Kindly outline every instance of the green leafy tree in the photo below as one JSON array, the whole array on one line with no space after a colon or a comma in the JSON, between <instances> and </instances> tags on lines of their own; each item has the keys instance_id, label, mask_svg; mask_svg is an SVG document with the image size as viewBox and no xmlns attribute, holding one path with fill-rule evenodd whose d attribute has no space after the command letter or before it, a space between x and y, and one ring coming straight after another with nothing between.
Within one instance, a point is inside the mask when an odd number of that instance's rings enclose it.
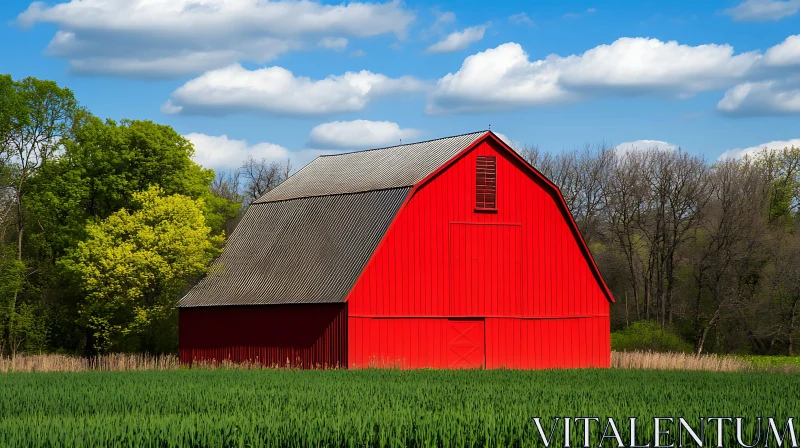
<instances>
[{"instance_id":1,"label":"green leafy tree","mask_svg":"<svg viewBox=\"0 0 800 448\"><path fill-rule=\"evenodd\" d=\"M85 298L79 306L79 312L83 322L91 331L93 348L99 351L143 349L152 352L161 352L171 349L175 339L164 342L163 328L177 328L169 323L175 319L174 303L192 280L203 273L212 259L218 254L222 241L222 236L213 236L202 212L203 202L181 195L165 196L162 187L151 187L145 191L132 194L133 210L121 209L98 223L87 225L87 240L79 243L69 258L63 261L69 269L80 277Z\"/></svg>"},{"instance_id":2,"label":"green leafy tree","mask_svg":"<svg viewBox=\"0 0 800 448\"><path fill-rule=\"evenodd\" d=\"M26 292L30 285L30 276L40 271L35 260L25 252L24 242L31 228L38 223L28 210L28 195L31 190L31 185L41 169L63 149L63 141L72 135L75 114L80 110L73 94L69 89L60 87L54 82L30 77L16 82L10 76L4 75L0 77L0 181L0 243L6 244L6 230L13 226L16 233L14 244L16 258L19 262L14 265L14 272L22 271L11 283L15 286L10 300L5 301L0 323L3 345L7 345L12 353L32 339L27 335L34 327L38 328L40 323L34 323L34 311L40 308L32 294Z\"/></svg>"},{"instance_id":3,"label":"green leafy tree","mask_svg":"<svg viewBox=\"0 0 800 448\"><path fill-rule=\"evenodd\" d=\"M65 150L61 156L44 167L38 179L32 201L43 230L33 243L45 254L58 258L77 242L84 239L86 220L95 218L104 219L120 209L130 207L134 193L145 190L152 185L159 185L166 195L179 194L195 199L203 198L203 210L207 224L215 234L220 233L226 221L236 216L241 204L214 195L209 188L215 176L212 170L203 168L191 159L194 153L192 144L170 127L148 121L124 120L118 123L112 120L103 121L96 117L85 115L73 138L64 142Z\"/></svg>"},{"instance_id":4,"label":"green leafy tree","mask_svg":"<svg viewBox=\"0 0 800 448\"><path fill-rule=\"evenodd\" d=\"M23 262L16 258L16 254L4 247L0 247L0 357L8 348L10 352L12 348L12 338L16 339L19 332L16 328L18 309L15 302L15 297L24 282L24 276L25 266Z\"/></svg>"},{"instance_id":5,"label":"green leafy tree","mask_svg":"<svg viewBox=\"0 0 800 448\"><path fill-rule=\"evenodd\" d=\"M764 147L755 157L755 162L767 177L770 185L770 198L769 219L771 223L781 221L788 229L792 224L792 218L800 208L800 149L793 146L778 150L770 150Z\"/></svg>"}]
</instances>

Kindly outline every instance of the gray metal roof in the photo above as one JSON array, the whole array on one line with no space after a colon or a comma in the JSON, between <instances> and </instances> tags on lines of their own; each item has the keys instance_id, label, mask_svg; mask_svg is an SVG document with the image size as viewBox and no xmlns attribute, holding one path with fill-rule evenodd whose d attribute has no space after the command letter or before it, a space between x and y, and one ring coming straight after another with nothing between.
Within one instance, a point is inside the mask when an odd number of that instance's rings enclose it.
<instances>
[{"instance_id":1,"label":"gray metal roof","mask_svg":"<svg viewBox=\"0 0 800 448\"><path fill-rule=\"evenodd\" d=\"M483 131L451 137L384 148L319 157L291 176L277 187L253 202L261 203L306 197L359 192L382 189L411 186L423 179L488 131Z\"/></svg>"},{"instance_id":2,"label":"gray metal roof","mask_svg":"<svg viewBox=\"0 0 800 448\"><path fill-rule=\"evenodd\" d=\"M221 255L213 263L207 275L178 302L178 307L237 305L317 303L334 303L343 301L388 228L411 187L404 187L348 194L309 197L283 201L255 203L251 205L229 239Z\"/></svg>"}]
</instances>

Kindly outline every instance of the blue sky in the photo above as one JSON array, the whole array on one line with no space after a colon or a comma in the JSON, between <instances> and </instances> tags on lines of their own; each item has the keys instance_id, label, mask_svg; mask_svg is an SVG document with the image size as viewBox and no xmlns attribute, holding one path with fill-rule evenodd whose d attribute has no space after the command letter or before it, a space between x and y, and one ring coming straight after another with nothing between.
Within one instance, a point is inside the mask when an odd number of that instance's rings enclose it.
<instances>
[{"instance_id":1,"label":"blue sky","mask_svg":"<svg viewBox=\"0 0 800 448\"><path fill-rule=\"evenodd\" d=\"M492 128L520 145L534 144L553 153L592 143L676 146L712 160L764 145L800 144L800 0L662 1L395 2L385 3L265 2L261 0L81 0L36 3L8 0L0 3L0 42L6 42L0 61L0 72L51 79L74 90L79 101L100 117L146 119L170 125L196 143L198 162L217 169L236 168L249 153L259 158L292 158L297 168L318 154L427 139Z\"/></svg>"}]
</instances>

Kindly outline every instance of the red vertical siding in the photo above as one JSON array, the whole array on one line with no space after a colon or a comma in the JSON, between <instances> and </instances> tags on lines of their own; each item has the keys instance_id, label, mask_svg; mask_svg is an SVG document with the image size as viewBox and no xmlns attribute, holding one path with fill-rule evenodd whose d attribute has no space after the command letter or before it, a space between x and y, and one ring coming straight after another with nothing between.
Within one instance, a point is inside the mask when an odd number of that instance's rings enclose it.
<instances>
[{"instance_id":1,"label":"red vertical siding","mask_svg":"<svg viewBox=\"0 0 800 448\"><path fill-rule=\"evenodd\" d=\"M350 366L363 367L382 359L396 360L404 367L443 367L446 361L446 323L449 316L486 317L486 367L548 368L580 366L605 367L610 360L608 316L609 304L556 193L543 180L533 177L521 162L491 141L484 141L419 188L400 211L348 297ZM497 156L496 211L476 210L476 156Z\"/></svg>"},{"instance_id":2,"label":"red vertical siding","mask_svg":"<svg viewBox=\"0 0 800 448\"><path fill-rule=\"evenodd\" d=\"M180 362L210 361L257 362L266 365L288 365L305 368L347 366L347 324L345 304L314 305L225 306L190 308L179 308Z\"/></svg>"}]
</instances>

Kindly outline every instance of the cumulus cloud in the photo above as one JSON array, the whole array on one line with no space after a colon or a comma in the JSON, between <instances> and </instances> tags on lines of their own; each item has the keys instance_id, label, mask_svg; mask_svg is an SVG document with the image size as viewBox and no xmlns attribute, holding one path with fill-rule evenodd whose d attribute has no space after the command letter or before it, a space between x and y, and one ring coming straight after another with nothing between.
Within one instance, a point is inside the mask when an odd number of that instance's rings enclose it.
<instances>
[{"instance_id":1,"label":"cumulus cloud","mask_svg":"<svg viewBox=\"0 0 800 448\"><path fill-rule=\"evenodd\" d=\"M529 61L521 46L515 43L507 43L467 57L458 72L448 74L439 80L431 98L431 102L426 109L428 113L465 112L476 112L491 109L503 109L552 103L566 100L573 96L559 85L560 70L546 61Z\"/></svg>"},{"instance_id":2,"label":"cumulus cloud","mask_svg":"<svg viewBox=\"0 0 800 448\"><path fill-rule=\"evenodd\" d=\"M765 148L769 151L779 151L785 148L792 148L790 147L800 148L800 138L783 141L774 141L746 148L739 148L727 150L719 156L718 160L737 159L747 156L753 157L759 153Z\"/></svg>"},{"instance_id":3,"label":"cumulus cloud","mask_svg":"<svg viewBox=\"0 0 800 448\"><path fill-rule=\"evenodd\" d=\"M443 53L459 51L465 49L471 44L480 40L483 39L486 28L486 25L480 25L467 28L461 31L451 33L442 40L434 44L427 48L426 52L431 53Z\"/></svg>"},{"instance_id":4,"label":"cumulus cloud","mask_svg":"<svg viewBox=\"0 0 800 448\"><path fill-rule=\"evenodd\" d=\"M184 136L192 142L195 149L194 161L205 167L220 171L237 170L250 155L257 161L265 159L269 162L273 161L282 162L289 160L295 169L299 169L315 158L321 155L336 153L338 151L327 149L304 149L291 151L284 147L273 143L263 142L252 144L245 140L231 139L227 135L213 136L200 133L191 133Z\"/></svg>"},{"instance_id":5,"label":"cumulus cloud","mask_svg":"<svg viewBox=\"0 0 800 448\"><path fill-rule=\"evenodd\" d=\"M621 143L615 146L615 150L625 153L640 151L654 150L663 151L672 151L677 149L677 145L672 144L664 141L656 140L648 140L638 140Z\"/></svg>"},{"instance_id":6,"label":"cumulus cloud","mask_svg":"<svg viewBox=\"0 0 800 448\"><path fill-rule=\"evenodd\" d=\"M726 91L723 98L717 103L717 110L725 114L733 116L759 116L800 114L800 74L797 70L800 66L800 35L793 35L788 37L782 42L770 48L766 51L754 70L754 76L735 86Z\"/></svg>"},{"instance_id":7,"label":"cumulus cloud","mask_svg":"<svg viewBox=\"0 0 800 448\"><path fill-rule=\"evenodd\" d=\"M191 133L184 136L192 142L195 149L194 160L202 166L222 170L239 168L248 156L252 156L257 160L263 159L281 161L290 158L290 151L286 148L276 144L264 142L251 145L245 140L228 139L227 135L217 136L212 136L200 133Z\"/></svg>"},{"instance_id":8,"label":"cumulus cloud","mask_svg":"<svg viewBox=\"0 0 800 448\"><path fill-rule=\"evenodd\" d=\"M734 21L743 22L752 22L775 21L794 15L800 10L800 0L747 0L734 7L724 10L725 14L731 16Z\"/></svg>"},{"instance_id":9,"label":"cumulus cloud","mask_svg":"<svg viewBox=\"0 0 800 448\"><path fill-rule=\"evenodd\" d=\"M579 56L572 56L553 61L562 66L561 82L566 86L577 88L597 88L620 89L635 92L668 92L689 94L724 86L739 79L749 71L760 57L757 53L752 52L735 55L733 46L711 44L695 46L682 45L674 41L664 42L657 39L635 38L621 38L609 45L601 45L591 49Z\"/></svg>"},{"instance_id":10,"label":"cumulus cloud","mask_svg":"<svg viewBox=\"0 0 800 448\"><path fill-rule=\"evenodd\" d=\"M786 38L783 42L768 49L764 56L764 64L770 67L787 67L800 66L800 35L793 35Z\"/></svg>"},{"instance_id":11,"label":"cumulus cloud","mask_svg":"<svg viewBox=\"0 0 800 448\"><path fill-rule=\"evenodd\" d=\"M285 115L310 116L342 112L360 111L376 98L397 93L421 91L426 86L420 81L411 77L392 78L364 70L359 72L347 72L342 75L333 75L317 80L295 75L288 70L278 66L249 70L237 64L210 71L177 88L162 108L165 113L204 114L210 115L243 110L252 110Z\"/></svg>"},{"instance_id":12,"label":"cumulus cloud","mask_svg":"<svg viewBox=\"0 0 800 448\"><path fill-rule=\"evenodd\" d=\"M330 49L336 51L343 51L347 47L348 43L348 39L340 37L325 37L319 41L318 46L323 48Z\"/></svg>"},{"instance_id":13,"label":"cumulus cloud","mask_svg":"<svg viewBox=\"0 0 800 448\"><path fill-rule=\"evenodd\" d=\"M72 0L50 6L41 2L34 2L17 17L17 23L26 28L39 24L54 24L58 29L47 49L51 55L68 59L72 71L81 74L102 74L116 76L178 76L221 67L237 61L264 63L285 52L302 48L328 34L361 38L390 33L402 39L415 16L397 1L386 3L355 2L338 5L329 5L314 1L202 0Z\"/></svg>"},{"instance_id":14,"label":"cumulus cloud","mask_svg":"<svg viewBox=\"0 0 800 448\"><path fill-rule=\"evenodd\" d=\"M792 36L763 53L753 51L736 54L731 45L710 44L693 46L647 38L620 38L612 43L592 48L581 54L568 56L550 55L543 59L531 60L520 44L511 42L477 53L466 58L457 72L448 74L438 80L426 110L430 114L476 112L536 106L573 101L599 94L636 95L652 95L687 98L704 91L729 89L741 83L773 77L782 79L774 86L787 84L786 77L792 75L787 67L800 66L800 35ZM784 86L776 99L785 102L794 98L794 91ZM782 106L787 111L794 111L793 100Z\"/></svg>"},{"instance_id":15,"label":"cumulus cloud","mask_svg":"<svg viewBox=\"0 0 800 448\"><path fill-rule=\"evenodd\" d=\"M738 85L727 91L717 105L717 109L724 114L735 116L760 116L800 114L800 78L777 81L773 80L758 82L749 82Z\"/></svg>"},{"instance_id":16,"label":"cumulus cloud","mask_svg":"<svg viewBox=\"0 0 800 448\"><path fill-rule=\"evenodd\" d=\"M337 121L321 124L313 128L309 137L309 143L314 146L344 148L372 148L389 146L399 144L401 140L411 140L421 135L421 131L410 128L401 128L396 122L385 121L355 120L353 121Z\"/></svg>"}]
</instances>

